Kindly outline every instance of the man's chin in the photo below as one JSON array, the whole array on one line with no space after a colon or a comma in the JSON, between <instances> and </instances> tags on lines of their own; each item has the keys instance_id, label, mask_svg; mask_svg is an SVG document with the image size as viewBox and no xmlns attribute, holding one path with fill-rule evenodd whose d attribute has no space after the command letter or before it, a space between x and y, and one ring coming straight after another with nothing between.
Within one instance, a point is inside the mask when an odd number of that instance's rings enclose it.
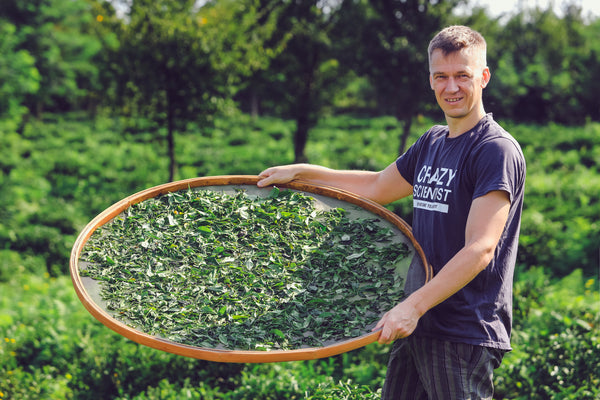
<instances>
[{"instance_id":1,"label":"man's chin","mask_svg":"<svg viewBox=\"0 0 600 400\"><path fill-rule=\"evenodd\" d=\"M464 111L460 110L450 110L445 112L446 119L447 118L458 120L465 118L467 115Z\"/></svg>"}]
</instances>

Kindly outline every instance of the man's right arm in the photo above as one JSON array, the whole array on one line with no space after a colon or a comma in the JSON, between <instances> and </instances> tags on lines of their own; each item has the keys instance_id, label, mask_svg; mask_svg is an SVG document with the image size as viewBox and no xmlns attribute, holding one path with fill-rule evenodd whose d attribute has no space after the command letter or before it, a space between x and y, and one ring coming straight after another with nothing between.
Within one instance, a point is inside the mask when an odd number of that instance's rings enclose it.
<instances>
[{"instance_id":1,"label":"man's right arm","mask_svg":"<svg viewBox=\"0 0 600 400\"><path fill-rule=\"evenodd\" d=\"M348 191L381 204L387 204L396 200L412 194L412 187L399 172L394 161L385 169L379 172L354 170L336 170L312 164L294 164L269 168L259 174L260 181L256 184L260 187L286 183L291 181L298 180L313 184L329 186Z\"/></svg>"}]
</instances>

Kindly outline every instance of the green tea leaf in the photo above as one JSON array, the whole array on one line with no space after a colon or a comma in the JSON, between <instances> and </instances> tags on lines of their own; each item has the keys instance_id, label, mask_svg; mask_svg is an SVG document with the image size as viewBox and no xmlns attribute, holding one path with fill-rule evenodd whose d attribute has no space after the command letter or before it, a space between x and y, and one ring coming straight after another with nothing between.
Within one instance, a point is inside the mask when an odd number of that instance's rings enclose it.
<instances>
[{"instance_id":1,"label":"green tea leaf","mask_svg":"<svg viewBox=\"0 0 600 400\"><path fill-rule=\"evenodd\" d=\"M94 233L86 245L81 258L92 264L81 273L103 282L101 292L111 311L144 332L192 345L233 349L286 349L320 346L326 341L342 340L365 333L381 317L371 307L387 311L403 298L402 279L393 273L397 263L410 254L405 244L392 240L394 233L378 224L378 218L349 220L344 209L317 210L313 198L298 192L273 188L267 198L252 198L243 191L230 195L214 191L192 190L172 193L138 203Z\"/></svg>"},{"instance_id":2,"label":"green tea leaf","mask_svg":"<svg viewBox=\"0 0 600 400\"><path fill-rule=\"evenodd\" d=\"M284 339L286 338L284 333L281 330L277 329L272 329L271 332L272 333L276 335L282 339Z\"/></svg>"}]
</instances>

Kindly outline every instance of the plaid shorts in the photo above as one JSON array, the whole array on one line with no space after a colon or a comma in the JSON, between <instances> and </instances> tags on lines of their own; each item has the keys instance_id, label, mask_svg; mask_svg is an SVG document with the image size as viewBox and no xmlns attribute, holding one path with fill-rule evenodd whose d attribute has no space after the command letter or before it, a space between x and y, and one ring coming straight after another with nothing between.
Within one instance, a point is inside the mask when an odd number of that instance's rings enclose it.
<instances>
[{"instance_id":1,"label":"plaid shorts","mask_svg":"<svg viewBox=\"0 0 600 400\"><path fill-rule=\"evenodd\" d=\"M420 337L412 335L407 338L398 340L393 344L388 365L387 374L383 389L382 400L467 400L492 399L494 389L493 384L493 370L500 365L505 351L492 348Z\"/></svg>"}]
</instances>

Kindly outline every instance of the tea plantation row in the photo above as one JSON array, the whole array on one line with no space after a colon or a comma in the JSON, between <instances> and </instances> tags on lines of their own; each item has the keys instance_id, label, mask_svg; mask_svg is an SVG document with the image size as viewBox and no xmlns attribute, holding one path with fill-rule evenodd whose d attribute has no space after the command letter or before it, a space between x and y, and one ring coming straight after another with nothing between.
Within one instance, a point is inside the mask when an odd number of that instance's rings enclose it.
<instances>
[{"instance_id":1,"label":"tea plantation row","mask_svg":"<svg viewBox=\"0 0 600 400\"><path fill-rule=\"evenodd\" d=\"M29 124L23 133L3 133L0 138L0 248L31 256L41 256L46 260L48 271L54 276L66 272L70 247L80 229L94 216L113 203L137 191L166 182L168 166L163 131L152 126L139 123L136 129L118 119L99 118L94 121L58 117ZM600 234L600 124L593 123L583 127L505 125L522 145L528 166L519 263L525 266L544 266L552 275L563 276L575 269L582 269L587 276L597 274ZM270 165L292 162L293 158L292 137L294 125L288 121L266 118L252 119L244 114L232 118L218 120L214 128L190 127L189 131L178 136L176 146L179 168L177 179L223 174L256 174ZM337 168L381 169L397 157L398 131L394 118L363 119L341 116L328 118L313 130L306 151L311 162ZM411 222L410 198L390 206ZM412 141L430 125L431 121L424 120L414 126ZM7 272L0 268L0 279Z\"/></svg>"},{"instance_id":2,"label":"tea plantation row","mask_svg":"<svg viewBox=\"0 0 600 400\"><path fill-rule=\"evenodd\" d=\"M140 346L117 335L94 320L77 299L67 273L69 251L79 231L100 211L129 194L164 182L168 173L163 131L141 121L132 130L129 122L101 117L91 122L84 116L53 116L29 124L22 134L2 132L0 142L0 399L363 399L376 398L384 378L388 347L375 344L343 355L315 361L267 364L221 364L183 358ZM507 126L521 143L528 162L527 193L515 294L514 351L508 354L496 375L496 399L594 399L600 397L600 358L598 266L600 235L600 124L576 128L557 126ZM209 175L256 174L270 165L290 162L293 157L292 140L293 122L240 115L218 121L213 129L193 127L177 137L178 179ZM337 168L382 169L397 156L397 128L392 118L362 119L342 116L328 118L312 131L307 151L309 161ZM410 222L410 200L390 206ZM412 141L432 123L423 119L415 127Z\"/></svg>"}]
</instances>

